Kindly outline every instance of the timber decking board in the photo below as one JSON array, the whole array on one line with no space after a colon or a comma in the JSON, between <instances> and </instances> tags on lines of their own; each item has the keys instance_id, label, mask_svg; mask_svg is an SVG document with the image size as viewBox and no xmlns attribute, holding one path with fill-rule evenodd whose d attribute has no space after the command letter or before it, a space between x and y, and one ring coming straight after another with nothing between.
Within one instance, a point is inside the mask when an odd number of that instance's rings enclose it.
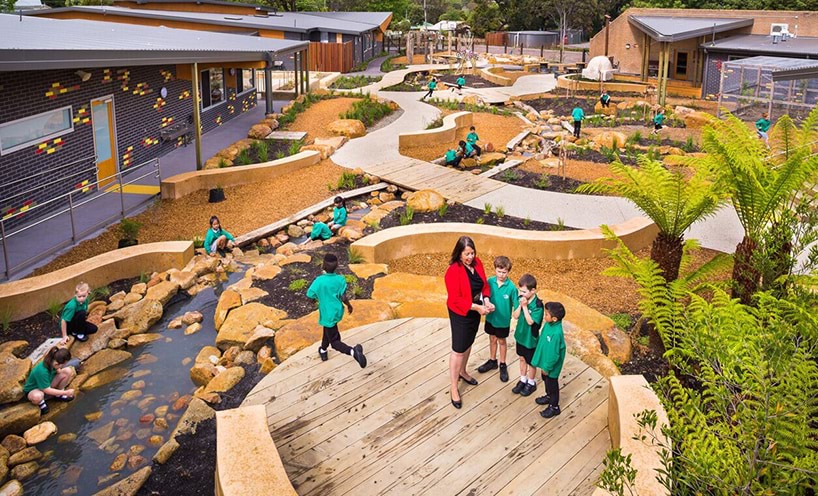
<instances>
[{"instance_id":1,"label":"timber decking board","mask_svg":"<svg viewBox=\"0 0 818 496\"><path fill-rule=\"evenodd\" d=\"M488 358L488 340L480 329L467 368L480 382L479 386L459 385L464 408L457 410L450 403L448 375L450 336L448 319L410 318L376 323L342 332L344 342L363 344L369 363L363 371L350 357L330 351L330 360L321 363L313 345L299 352L265 377L248 396L244 404L265 404L271 433L289 476L299 495L323 495L427 494L431 496L458 494L566 495L591 493L610 443L607 425L608 381L577 358L568 354L560 381L562 415L549 420L541 419L534 397L544 394L541 380L534 395L525 398L510 392L516 381L517 360L510 360L510 382L500 383L497 372L478 374L475 367Z\"/></svg>"}]
</instances>

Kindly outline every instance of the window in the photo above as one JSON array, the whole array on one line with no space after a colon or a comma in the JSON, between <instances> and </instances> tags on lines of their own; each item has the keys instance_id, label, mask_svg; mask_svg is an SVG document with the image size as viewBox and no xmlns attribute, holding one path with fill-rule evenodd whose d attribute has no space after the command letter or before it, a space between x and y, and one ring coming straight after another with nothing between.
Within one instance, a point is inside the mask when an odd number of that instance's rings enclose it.
<instances>
[{"instance_id":1,"label":"window","mask_svg":"<svg viewBox=\"0 0 818 496\"><path fill-rule=\"evenodd\" d=\"M239 93L250 90L255 88L255 84L254 69L240 69L236 71L236 92Z\"/></svg>"},{"instance_id":2,"label":"window","mask_svg":"<svg viewBox=\"0 0 818 496\"><path fill-rule=\"evenodd\" d=\"M73 131L72 108L69 106L9 122L0 124L0 155L12 152L49 139L69 133Z\"/></svg>"},{"instance_id":3,"label":"window","mask_svg":"<svg viewBox=\"0 0 818 496\"><path fill-rule=\"evenodd\" d=\"M224 80L223 69L219 68L212 68L201 73L202 101L202 107L207 108L223 101L225 96Z\"/></svg>"}]
</instances>

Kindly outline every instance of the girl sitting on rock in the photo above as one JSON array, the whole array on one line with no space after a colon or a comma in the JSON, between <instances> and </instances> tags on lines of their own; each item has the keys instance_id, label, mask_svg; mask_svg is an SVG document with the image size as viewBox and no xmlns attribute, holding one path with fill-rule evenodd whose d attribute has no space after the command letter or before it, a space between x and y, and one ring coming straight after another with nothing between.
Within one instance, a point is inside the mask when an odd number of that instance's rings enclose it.
<instances>
[{"instance_id":1,"label":"girl sitting on rock","mask_svg":"<svg viewBox=\"0 0 818 496\"><path fill-rule=\"evenodd\" d=\"M52 347L46 354L40 362L31 371L24 386L23 391L29 401L39 407L42 415L48 413L49 409L46 403L46 399L54 399L60 401L70 401L74 399L74 389L65 389L76 375L76 369L79 365L79 360L71 358L71 352L65 348Z\"/></svg>"},{"instance_id":2,"label":"girl sitting on rock","mask_svg":"<svg viewBox=\"0 0 818 496\"><path fill-rule=\"evenodd\" d=\"M210 226L205 237L204 246L205 250L211 255L215 255L217 252L222 252L226 249L233 250L235 238L228 232L221 228L220 222L217 216L213 215L210 219Z\"/></svg>"},{"instance_id":3,"label":"girl sitting on rock","mask_svg":"<svg viewBox=\"0 0 818 496\"><path fill-rule=\"evenodd\" d=\"M327 240L342 227L346 225L347 219L347 210L345 205L345 201L341 196L337 196L334 200L333 218L328 224L321 222L315 222L312 227L312 230L310 234L310 240L317 240L315 239Z\"/></svg>"}]
</instances>

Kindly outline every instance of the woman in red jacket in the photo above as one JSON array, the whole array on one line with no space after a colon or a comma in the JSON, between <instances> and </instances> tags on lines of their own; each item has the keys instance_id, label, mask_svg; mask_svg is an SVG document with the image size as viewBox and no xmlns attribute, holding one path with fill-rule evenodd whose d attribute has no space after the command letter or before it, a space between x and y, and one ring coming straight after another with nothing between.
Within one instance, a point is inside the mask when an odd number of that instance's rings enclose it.
<instances>
[{"instance_id":1,"label":"woman in red jacket","mask_svg":"<svg viewBox=\"0 0 818 496\"><path fill-rule=\"evenodd\" d=\"M453 249L450 265L445 275L445 282L447 290L447 304L452 334L452 352L450 356L450 393L453 406L458 409L462 407L462 401L457 386L460 379L471 385L477 385L478 381L467 373L466 368L472 345L475 339L482 316L492 311L494 307L489 300L490 292L482 262L476 256L476 250L473 240L466 236L461 236Z\"/></svg>"}]
</instances>

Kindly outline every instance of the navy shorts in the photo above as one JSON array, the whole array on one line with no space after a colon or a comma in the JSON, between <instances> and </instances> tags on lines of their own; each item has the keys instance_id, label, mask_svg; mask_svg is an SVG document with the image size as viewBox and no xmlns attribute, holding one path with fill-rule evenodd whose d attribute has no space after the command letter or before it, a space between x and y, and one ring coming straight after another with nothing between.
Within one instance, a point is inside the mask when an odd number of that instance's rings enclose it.
<instances>
[{"instance_id":1,"label":"navy shorts","mask_svg":"<svg viewBox=\"0 0 818 496\"><path fill-rule=\"evenodd\" d=\"M486 321L484 329L487 334L494 336L498 338L504 339L508 337L510 333L510 327L498 328Z\"/></svg>"},{"instance_id":2,"label":"navy shorts","mask_svg":"<svg viewBox=\"0 0 818 496\"><path fill-rule=\"evenodd\" d=\"M535 349L529 348L517 343L516 346L516 351L517 355L523 358L528 365L532 365L533 356L535 352Z\"/></svg>"}]
</instances>

